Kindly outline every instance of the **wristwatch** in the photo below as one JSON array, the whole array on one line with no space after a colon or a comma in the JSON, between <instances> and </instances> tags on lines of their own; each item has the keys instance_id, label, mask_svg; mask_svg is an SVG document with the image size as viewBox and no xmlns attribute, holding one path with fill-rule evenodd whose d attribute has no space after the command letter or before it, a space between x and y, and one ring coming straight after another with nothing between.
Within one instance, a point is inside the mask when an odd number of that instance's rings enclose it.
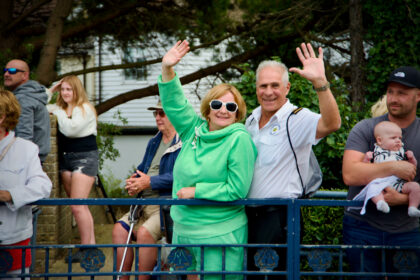
<instances>
[{"instance_id":1,"label":"wristwatch","mask_svg":"<svg viewBox=\"0 0 420 280\"><path fill-rule=\"evenodd\" d=\"M330 88L330 84L331 83L327 82L328 83L323 86L317 88L313 87L313 89L317 92L325 91Z\"/></svg>"}]
</instances>

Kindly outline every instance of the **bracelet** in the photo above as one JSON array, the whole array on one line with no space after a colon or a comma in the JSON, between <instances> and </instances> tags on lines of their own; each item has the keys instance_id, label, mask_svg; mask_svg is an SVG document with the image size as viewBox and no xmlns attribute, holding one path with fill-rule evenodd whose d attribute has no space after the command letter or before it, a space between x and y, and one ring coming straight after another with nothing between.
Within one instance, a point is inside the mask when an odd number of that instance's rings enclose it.
<instances>
[{"instance_id":1,"label":"bracelet","mask_svg":"<svg viewBox=\"0 0 420 280\"><path fill-rule=\"evenodd\" d=\"M328 83L323 86L317 88L313 87L313 89L317 92L325 91L330 88L330 84L331 83L327 82Z\"/></svg>"}]
</instances>

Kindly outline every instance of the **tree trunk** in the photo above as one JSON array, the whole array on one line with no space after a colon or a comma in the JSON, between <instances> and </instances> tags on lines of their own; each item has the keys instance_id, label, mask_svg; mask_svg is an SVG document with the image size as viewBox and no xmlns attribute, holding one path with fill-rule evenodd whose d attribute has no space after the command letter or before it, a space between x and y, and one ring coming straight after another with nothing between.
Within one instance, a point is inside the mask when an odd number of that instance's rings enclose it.
<instances>
[{"instance_id":1,"label":"tree trunk","mask_svg":"<svg viewBox=\"0 0 420 280\"><path fill-rule=\"evenodd\" d=\"M57 0L56 5L48 21L45 39L41 52L40 59L37 69L36 74L37 80L42 84L47 85L51 83L57 75L54 70L58 49L61 43L61 38L65 19L69 14L71 10L72 4L72 0Z\"/></svg>"},{"instance_id":2,"label":"tree trunk","mask_svg":"<svg viewBox=\"0 0 420 280\"><path fill-rule=\"evenodd\" d=\"M350 63L351 77L351 91L350 91L353 109L358 110L362 109L365 103L363 92L364 90L365 75L364 74L364 67L365 63L363 45L363 32L362 9L362 5L361 0L350 0L350 6L349 10L350 18L350 39L351 59Z\"/></svg>"}]
</instances>

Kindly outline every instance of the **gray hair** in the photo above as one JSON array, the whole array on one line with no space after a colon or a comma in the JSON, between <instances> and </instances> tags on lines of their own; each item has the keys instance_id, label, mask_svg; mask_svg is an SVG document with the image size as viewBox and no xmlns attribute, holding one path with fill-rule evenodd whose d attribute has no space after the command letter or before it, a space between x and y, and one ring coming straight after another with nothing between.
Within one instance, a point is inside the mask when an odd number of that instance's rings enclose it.
<instances>
[{"instance_id":1,"label":"gray hair","mask_svg":"<svg viewBox=\"0 0 420 280\"><path fill-rule=\"evenodd\" d=\"M257 68L256 73L256 81L258 82L259 73L265 68L268 67L278 68L282 70L283 71L282 80L283 83L286 84L289 82L289 78L288 69L285 64L274 60L267 60L260 62L260 63Z\"/></svg>"}]
</instances>

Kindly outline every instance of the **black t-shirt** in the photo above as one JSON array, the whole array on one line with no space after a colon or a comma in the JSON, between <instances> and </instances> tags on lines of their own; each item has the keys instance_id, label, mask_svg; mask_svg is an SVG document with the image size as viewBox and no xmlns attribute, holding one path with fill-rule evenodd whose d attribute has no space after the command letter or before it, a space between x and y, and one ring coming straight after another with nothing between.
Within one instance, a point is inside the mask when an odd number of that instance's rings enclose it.
<instances>
[{"instance_id":1,"label":"black t-shirt","mask_svg":"<svg viewBox=\"0 0 420 280\"><path fill-rule=\"evenodd\" d=\"M367 205L365 215L360 215L360 209L345 210L345 214L349 215L357 219L364 220L374 227L384 231L393 233L409 231L419 226L419 218L408 217L408 205L402 205L391 207L390 213L384 213L377 210L373 202L369 201ZM364 153L374 150L375 137L374 136L374 129L375 125L382 121L389 121L387 114L382 116L370 119L363 120L354 126L348 137L345 150L355 150ZM409 150L413 151L415 157L418 161L420 158L420 119L416 118L414 122L409 127L402 129L402 140L406 151ZM350 186L348 192L347 199L351 200L362 190L364 186ZM418 166L415 181L420 182L420 171Z\"/></svg>"}]
</instances>

